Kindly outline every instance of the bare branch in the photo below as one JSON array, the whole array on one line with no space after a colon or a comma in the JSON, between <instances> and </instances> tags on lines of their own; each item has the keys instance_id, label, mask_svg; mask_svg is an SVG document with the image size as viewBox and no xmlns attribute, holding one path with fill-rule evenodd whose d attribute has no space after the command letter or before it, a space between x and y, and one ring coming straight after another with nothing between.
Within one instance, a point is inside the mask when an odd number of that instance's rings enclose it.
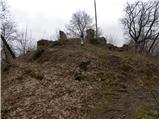
<instances>
[{"instance_id":1,"label":"bare branch","mask_svg":"<svg viewBox=\"0 0 160 120\"><path fill-rule=\"evenodd\" d=\"M92 24L92 20L90 16L84 11L79 11L75 12L72 16L72 20L71 18L70 23L71 24L67 25L67 29L69 32L71 34L75 36L82 37L80 36L84 36L86 29L91 28Z\"/></svg>"},{"instance_id":2,"label":"bare branch","mask_svg":"<svg viewBox=\"0 0 160 120\"><path fill-rule=\"evenodd\" d=\"M155 0L156 1L150 1L146 2L138 1L132 4L128 3L127 4L124 10L125 14L125 16L121 21L121 22L124 26L125 30L125 33L128 33L128 36L132 39L134 40L136 48L138 49L138 46L140 50L144 49L139 47L141 47L147 46L146 47L150 46L154 47L153 46L148 44L154 43L155 39L159 33L159 25L158 27L159 19L159 1ZM145 50L147 49L149 48L145 48Z\"/></svg>"}]
</instances>

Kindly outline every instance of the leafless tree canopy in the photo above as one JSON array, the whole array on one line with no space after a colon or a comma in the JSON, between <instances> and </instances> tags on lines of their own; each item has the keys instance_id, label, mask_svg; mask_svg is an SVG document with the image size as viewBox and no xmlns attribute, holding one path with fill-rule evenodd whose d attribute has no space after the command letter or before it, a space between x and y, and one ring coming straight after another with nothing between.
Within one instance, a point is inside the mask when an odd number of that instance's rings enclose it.
<instances>
[{"instance_id":1,"label":"leafless tree canopy","mask_svg":"<svg viewBox=\"0 0 160 120\"><path fill-rule=\"evenodd\" d=\"M10 47L10 50L14 52L17 56L21 54L26 54L27 51L32 49L34 47L31 40L32 40L31 36L28 36L27 30L27 28L25 32L21 32L17 30L17 28L16 24L13 19L13 17L10 13L9 8L7 4L6 0L0 0L0 33L3 37L5 41L6 39L5 44L3 40L1 43L1 50L2 60L6 62L9 61L9 55L7 51L8 47ZM5 45L6 44L8 45Z\"/></svg>"},{"instance_id":2,"label":"leafless tree canopy","mask_svg":"<svg viewBox=\"0 0 160 120\"><path fill-rule=\"evenodd\" d=\"M6 40L11 42L11 41L15 40L17 31L16 28L16 24L12 18L12 17L8 8L7 4L5 0L0 0L0 22L1 20L0 25L0 29L1 33L4 37Z\"/></svg>"},{"instance_id":3,"label":"leafless tree canopy","mask_svg":"<svg viewBox=\"0 0 160 120\"><path fill-rule=\"evenodd\" d=\"M19 54L20 55L21 54L25 55L26 53L34 48L34 45L32 40L33 40L31 33L28 33L28 29L26 28L27 29L23 32L18 32L17 37L17 38L14 44L14 48L18 55Z\"/></svg>"},{"instance_id":4,"label":"leafless tree canopy","mask_svg":"<svg viewBox=\"0 0 160 120\"><path fill-rule=\"evenodd\" d=\"M70 23L71 24L67 25L67 29L71 35L81 37L81 36L85 37L84 36L86 29L91 28L92 24L92 18L84 11L79 11L75 12L72 16L72 20L71 18Z\"/></svg>"},{"instance_id":5,"label":"leafless tree canopy","mask_svg":"<svg viewBox=\"0 0 160 120\"><path fill-rule=\"evenodd\" d=\"M7 59L9 55L10 54L6 51L9 51L7 49L9 48L10 49L9 52L10 51L14 50L12 49L13 41L15 40L17 31L16 30L16 25L14 21L12 20L12 16L10 14L7 4L5 0L0 0L0 32L2 37L4 38L1 43L1 48L2 60L5 60L7 62L8 60Z\"/></svg>"},{"instance_id":6,"label":"leafless tree canopy","mask_svg":"<svg viewBox=\"0 0 160 120\"><path fill-rule=\"evenodd\" d=\"M125 31L131 40L133 40L135 44L135 51L137 52L141 52L146 51L148 55L154 47L158 42L157 43L159 36L159 24L159 1L155 0L156 1L150 1L146 2L138 1L132 4L128 3L127 4L124 10L125 14L125 16L121 21L125 28Z\"/></svg>"}]
</instances>

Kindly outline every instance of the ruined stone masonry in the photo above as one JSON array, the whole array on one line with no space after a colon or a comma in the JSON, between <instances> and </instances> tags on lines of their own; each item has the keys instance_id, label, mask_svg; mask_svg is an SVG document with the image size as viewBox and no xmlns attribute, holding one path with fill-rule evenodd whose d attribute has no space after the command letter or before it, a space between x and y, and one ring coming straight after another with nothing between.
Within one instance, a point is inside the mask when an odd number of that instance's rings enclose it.
<instances>
[{"instance_id":1,"label":"ruined stone masonry","mask_svg":"<svg viewBox=\"0 0 160 120\"><path fill-rule=\"evenodd\" d=\"M73 45L80 45L81 43L81 39L77 38L70 38L68 39L66 34L64 34L66 33L60 30L59 33L59 39L56 41L51 41L43 39L39 40L37 43L37 48L52 47L59 45L64 45L68 44L68 45L70 44L71 45L75 44ZM87 33L83 44L85 45L87 43L93 44L97 44L106 45L106 39L103 37L98 37L96 40L95 35L95 31L93 29L89 29L85 32Z\"/></svg>"}]
</instances>

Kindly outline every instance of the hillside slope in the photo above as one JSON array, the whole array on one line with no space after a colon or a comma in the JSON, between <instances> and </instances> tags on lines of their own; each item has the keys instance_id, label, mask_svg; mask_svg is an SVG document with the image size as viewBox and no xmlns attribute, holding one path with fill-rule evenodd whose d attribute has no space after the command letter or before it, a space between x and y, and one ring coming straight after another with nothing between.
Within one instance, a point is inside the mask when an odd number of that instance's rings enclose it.
<instances>
[{"instance_id":1,"label":"hillside slope","mask_svg":"<svg viewBox=\"0 0 160 120\"><path fill-rule=\"evenodd\" d=\"M88 44L82 47L80 46L59 46L39 51L33 51L24 56L22 56L14 60L12 64L4 68L2 72L1 88L2 92L2 96L1 100L2 106L2 118L158 118L158 85L159 81L158 74L158 61L149 58L131 54L126 52L111 51L105 47L96 46Z\"/></svg>"}]
</instances>

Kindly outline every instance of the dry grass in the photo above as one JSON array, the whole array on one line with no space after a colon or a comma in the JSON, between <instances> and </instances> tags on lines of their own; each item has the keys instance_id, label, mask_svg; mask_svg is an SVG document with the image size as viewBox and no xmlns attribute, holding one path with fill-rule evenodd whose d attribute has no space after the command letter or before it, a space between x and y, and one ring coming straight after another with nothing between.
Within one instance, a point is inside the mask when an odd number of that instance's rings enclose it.
<instances>
[{"instance_id":1,"label":"dry grass","mask_svg":"<svg viewBox=\"0 0 160 120\"><path fill-rule=\"evenodd\" d=\"M126 52L110 51L103 46L101 47L88 44L82 47L80 45L68 46L61 46L47 49L42 52L35 52L13 61L13 65L8 68L7 70L2 72L2 118L78 118L158 118L157 104L158 94L158 64L155 60L137 55L132 55ZM31 57L32 61L27 61ZM33 59L34 54L36 57Z\"/></svg>"}]
</instances>

